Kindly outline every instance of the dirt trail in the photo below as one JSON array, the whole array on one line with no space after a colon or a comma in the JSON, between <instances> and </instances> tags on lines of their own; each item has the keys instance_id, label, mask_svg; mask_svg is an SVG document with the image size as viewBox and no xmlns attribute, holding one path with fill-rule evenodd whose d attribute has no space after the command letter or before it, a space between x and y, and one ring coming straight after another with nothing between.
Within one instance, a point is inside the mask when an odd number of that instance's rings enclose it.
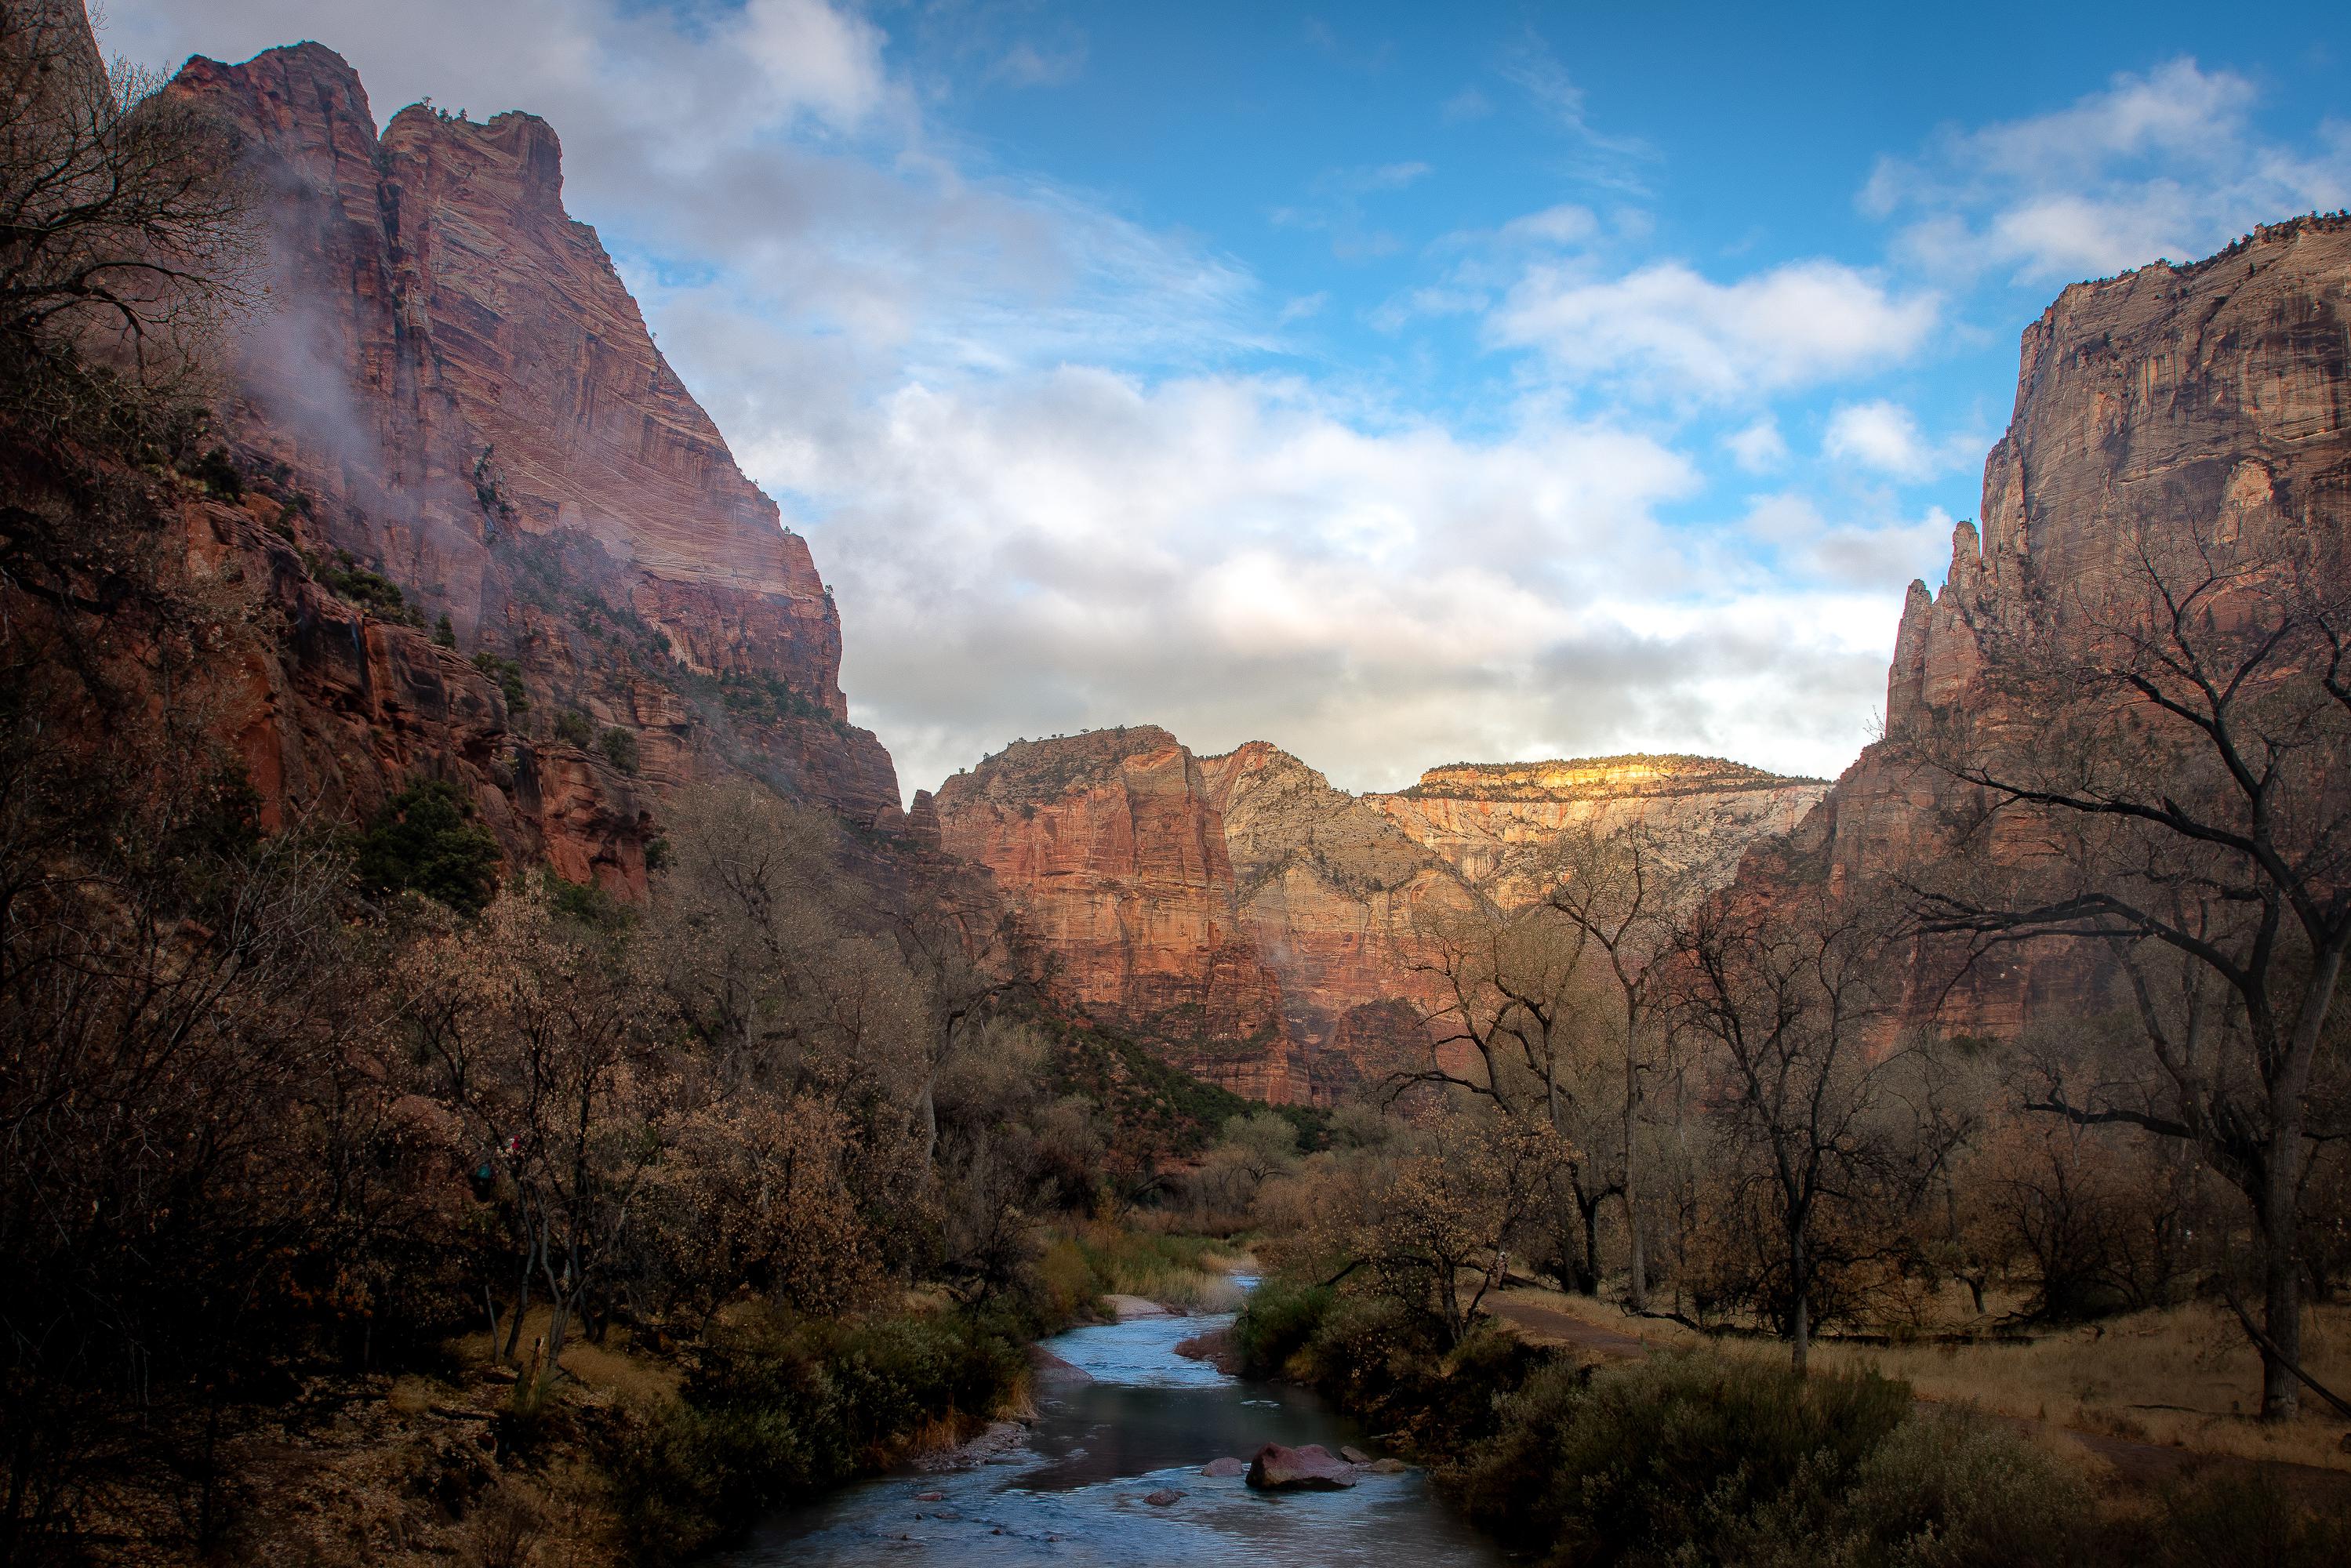
<instances>
[{"instance_id":1,"label":"dirt trail","mask_svg":"<svg viewBox=\"0 0 2351 1568\"><path fill-rule=\"evenodd\" d=\"M2254 1468L2257 1461L2241 1457L2141 1442L2025 1417L1984 1411L1985 1416L2028 1437L2053 1435L2072 1441L2110 1467L2116 1483L2137 1489L2156 1486L2208 1467ZM1532 1342L1571 1345L1607 1359L1632 1359L1656 1348L1637 1336L1588 1322L1559 1307L1537 1301L1506 1298L1494 1303L1494 1313ZM2288 1490L2314 1505L2351 1510L2351 1471L2280 1461L2268 1466Z\"/></svg>"}]
</instances>

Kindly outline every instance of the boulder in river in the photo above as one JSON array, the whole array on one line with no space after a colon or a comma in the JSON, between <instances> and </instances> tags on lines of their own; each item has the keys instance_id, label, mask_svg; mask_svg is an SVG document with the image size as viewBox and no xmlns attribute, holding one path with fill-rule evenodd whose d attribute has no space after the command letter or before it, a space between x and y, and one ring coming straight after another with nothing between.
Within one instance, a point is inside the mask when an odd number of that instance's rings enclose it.
<instances>
[{"instance_id":1,"label":"boulder in river","mask_svg":"<svg viewBox=\"0 0 2351 1568\"><path fill-rule=\"evenodd\" d=\"M1205 1478L1215 1479L1229 1479L1243 1476L1249 1468L1247 1463L1236 1458L1228 1456L1214 1459L1201 1469L1199 1474Z\"/></svg>"},{"instance_id":2,"label":"boulder in river","mask_svg":"<svg viewBox=\"0 0 2351 1568\"><path fill-rule=\"evenodd\" d=\"M1165 1508L1172 1505L1182 1499L1184 1493L1171 1489L1161 1489L1145 1495L1143 1501L1153 1507Z\"/></svg>"},{"instance_id":3,"label":"boulder in river","mask_svg":"<svg viewBox=\"0 0 2351 1568\"><path fill-rule=\"evenodd\" d=\"M1351 1464L1361 1465L1369 1465L1372 1461L1372 1456L1364 1450L1353 1445L1342 1445L1339 1450L1340 1457Z\"/></svg>"},{"instance_id":4,"label":"boulder in river","mask_svg":"<svg viewBox=\"0 0 2351 1568\"><path fill-rule=\"evenodd\" d=\"M1393 1475L1404 1473L1409 1467L1402 1460L1390 1457L1383 1457L1371 1464L1368 1468L1373 1473L1383 1475Z\"/></svg>"},{"instance_id":5,"label":"boulder in river","mask_svg":"<svg viewBox=\"0 0 2351 1568\"><path fill-rule=\"evenodd\" d=\"M1356 1485L1355 1469L1317 1443L1293 1448L1270 1442L1257 1452L1248 1471L1247 1483L1254 1489L1276 1490L1340 1490Z\"/></svg>"},{"instance_id":6,"label":"boulder in river","mask_svg":"<svg viewBox=\"0 0 2351 1568\"><path fill-rule=\"evenodd\" d=\"M1090 1384L1095 1381L1089 1373L1039 1345L1032 1345L1028 1353L1036 1379L1042 1385L1071 1385Z\"/></svg>"}]
</instances>

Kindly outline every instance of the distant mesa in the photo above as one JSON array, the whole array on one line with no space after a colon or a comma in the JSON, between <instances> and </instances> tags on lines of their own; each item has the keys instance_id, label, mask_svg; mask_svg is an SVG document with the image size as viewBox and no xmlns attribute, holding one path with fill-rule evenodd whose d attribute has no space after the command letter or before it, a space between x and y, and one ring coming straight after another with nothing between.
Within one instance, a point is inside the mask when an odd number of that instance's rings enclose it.
<instances>
[{"instance_id":1,"label":"distant mesa","mask_svg":"<svg viewBox=\"0 0 2351 1568\"><path fill-rule=\"evenodd\" d=\"M1330 1101L1428 1038L1424 1011L1437 1004L1418 929L1426 916L1492 904L1517 908L1541 894L1543 853L1572 831L1641 821L1702 888L1723 884L1756 837L1789 831L1828 788L1712 758L1637 757L1437 768L1405 792L1351 795L1292 755L1262 741L1203 758L1155 725L1012 744L917 805L925 832L935 820L940 848L987 870L1028 938L1051 960L1050 984L1070 1009L1148 1040L1189 1071L1242 1092L1280 1102Z\"/></svg>"}]
</instances>

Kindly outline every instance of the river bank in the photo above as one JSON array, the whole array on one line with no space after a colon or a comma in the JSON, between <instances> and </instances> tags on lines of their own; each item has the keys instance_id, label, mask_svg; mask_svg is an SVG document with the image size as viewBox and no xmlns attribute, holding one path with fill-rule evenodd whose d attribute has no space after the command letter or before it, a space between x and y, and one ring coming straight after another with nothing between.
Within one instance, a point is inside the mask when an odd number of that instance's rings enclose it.
<instances>
[{"instance_id":1,"label":"river bank","mask_svg":"<svg viewBox=\"0 0 2351 1568\"><path fill-rule=\"evenodd\" d=\"M1033 1418L1013 1434L997 1427L946 1463L855 1484L810 1506L776 1514L721 1562L737 1568L892 1563L976 1564L1061 1563L1364 1564L1406 1561L1446 1568L1492 1568L1505 1560L1497 1549L1447 1510L1419 1469L1363 1467L1359 1484L1331 1491L1277 1493L1251 1490L1239 1471L1261 1445L1348 1447L1372 1442L1365 1431L1308 1388L1247 1379L1178 1348L1230 1329L1234 1314L1134 1310L1117 1322L1075 1329L1042 1342L1031 1389Z\"/></svg>"}]
</instances>

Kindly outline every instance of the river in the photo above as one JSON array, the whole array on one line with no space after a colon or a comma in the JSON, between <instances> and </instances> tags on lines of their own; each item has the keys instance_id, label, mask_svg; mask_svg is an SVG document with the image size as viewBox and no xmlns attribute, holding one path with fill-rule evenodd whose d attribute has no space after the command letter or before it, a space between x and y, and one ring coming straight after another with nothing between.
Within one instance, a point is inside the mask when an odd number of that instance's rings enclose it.
<instances>
[{"instance_id":1,"label":"river","mask_svg":"<svg viewBox=\"0 0 2351 1568\"><path fill-rule=\"evenodd\" d=\"M879 1563L917 1568L992 1568L997 1564L1149 1565L1153 1568L1260 1564L1303 1568L1377 1563L1386 1568L1495 1568L1508 1559L1441 1505L1423 1473L1367 1474L1349 1491L1273 1493L1252 1491L1241 1479L1206 1479L1200 1467L1223 1455L1247 1459L1264 1443L1376 1446L1308 1391L1241 1380L1174 1353L1182 1340L1230 1324L1227 1315L1142 1318L1071 1331L1045 1343L1044 1348L1090 1376L1042 1385L1029 1441L956 1472L913 1472L870 1480L770 1520L726 1561L737 1568L860 1568ZM1166 1507L1144 1500L1161 1490L1183 1494Z\"/></svg>"}]
</instances>

